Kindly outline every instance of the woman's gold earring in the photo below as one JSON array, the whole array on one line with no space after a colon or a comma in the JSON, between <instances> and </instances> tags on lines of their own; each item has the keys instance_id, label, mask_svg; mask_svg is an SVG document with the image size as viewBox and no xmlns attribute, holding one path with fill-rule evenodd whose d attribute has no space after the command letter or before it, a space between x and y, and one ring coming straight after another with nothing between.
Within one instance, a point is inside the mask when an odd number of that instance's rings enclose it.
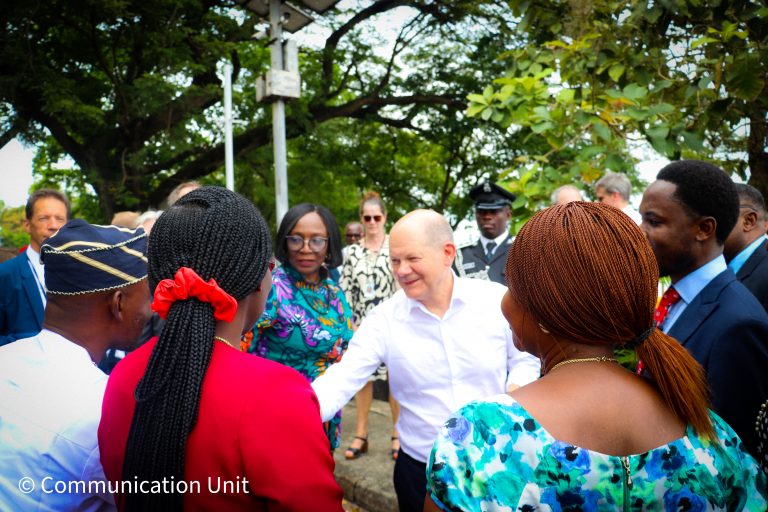
<instances>
[{"instance_id":1,"label":"woman's gold earring","mask_svg":"<svg viewBox=\"0 0 768 512\"><path fill-rule=\"evenodd\" d=\"M544 332L546 334L550 334L550 331L545 328L541 323L538 323L538 325L542 332Z\"/></svg>"}]
</instances>

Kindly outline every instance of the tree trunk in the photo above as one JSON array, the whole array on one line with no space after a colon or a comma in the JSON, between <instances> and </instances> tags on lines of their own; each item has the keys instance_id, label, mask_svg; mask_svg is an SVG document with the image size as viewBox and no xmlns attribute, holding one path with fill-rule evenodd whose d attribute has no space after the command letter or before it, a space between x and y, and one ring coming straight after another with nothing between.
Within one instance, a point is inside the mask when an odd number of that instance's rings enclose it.
<instances>
[{"instance_id":1,"label":"tree trunk","mask_svg":"<svg viewBox=\"0 0 768 512\"><path fill-rule=\"evenodd\" d=\"M768 110L764 109L758 109L750 115L750 131L747 145L748 159L750 174L749 184L759 190L764 196L768 198L768 152L765 151L768 144Z\"/></svg>"}]
</instances>

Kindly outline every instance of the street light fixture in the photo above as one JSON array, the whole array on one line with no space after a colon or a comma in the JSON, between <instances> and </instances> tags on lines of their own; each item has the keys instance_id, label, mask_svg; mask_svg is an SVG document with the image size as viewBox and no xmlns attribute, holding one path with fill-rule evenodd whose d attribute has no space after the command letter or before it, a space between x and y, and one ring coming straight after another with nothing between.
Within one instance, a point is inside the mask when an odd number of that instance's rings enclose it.
<instances>
[{"instance_id":1,"label":"street light fixture","mask_svg":"<svg viewBox=\"0 0 768 512\"><path fill-rule=\"evenodd\" d=\"M282 22L282 29L288 32L294 33L308 25L313 21L312 16L299 7L283 1L280 6L280 14ZM234 0L240 5L261 17L268 18L270 13L270 4L269 0Z\"/></svg>"}]
</instances>

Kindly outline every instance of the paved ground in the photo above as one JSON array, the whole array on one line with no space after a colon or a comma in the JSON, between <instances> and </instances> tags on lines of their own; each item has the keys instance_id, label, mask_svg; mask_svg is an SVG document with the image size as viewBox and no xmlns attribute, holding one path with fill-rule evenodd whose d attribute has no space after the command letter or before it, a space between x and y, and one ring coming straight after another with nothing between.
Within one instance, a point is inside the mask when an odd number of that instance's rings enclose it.
<instances>
[{"instance_id":1,"label":"paved ground","mask_svg":"<svg viewBox=\"0 0 768 512\"><path fill-rule=\"evenodd\" d=\"M345 510L352 512L397 512L397 504L392 481L394 462L391 458L391 417L388 402L374 400L369 419L369 452L354 460L345 460L344 451L351 442L355 432L355 411L354 400L343 411L341 444L334 454L336 463L335 476L345 494Z\"/></svg>"}]
</instances>

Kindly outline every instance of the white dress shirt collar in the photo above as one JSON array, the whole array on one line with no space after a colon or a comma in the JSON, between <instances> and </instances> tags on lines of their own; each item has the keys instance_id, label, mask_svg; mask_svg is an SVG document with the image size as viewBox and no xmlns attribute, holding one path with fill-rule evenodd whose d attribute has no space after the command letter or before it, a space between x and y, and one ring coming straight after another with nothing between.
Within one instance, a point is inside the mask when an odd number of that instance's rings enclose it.
<instances>
[{"instance_id":1,"label":"white dress shirt collar","mask_svg":"<svg viewBox=\"0 0 768 512\"><path fill-rule=\"evenodd\" d=\"M451 269L450 277L453 281L449 306L442 318L446 319L452 310L466 303L466 286L462 284L463 280L457 277ZM429 310L422 302L415 299L411 299L406 296L403 301L396 304L395 313L397 319L403 321L408 321L413 309L418 309L437 318L440 318Z\"/></svg>"},{"instance_id":2,"label":"white dress shirt collar","mask_svg":"<svg viewBox=\"0 0 768 512\"><path fill-rule=\"evenodd\" d=\"M44 267L41 261L40 253L34 249L29 245L26 250L25 253L27 257L32 264L32 268L34 269L38 281L45 291L45 284Z\"/></svg>"},{"instance_id":3,"label":"white dress shirt collar","mask_svg":"<svg viewBox=\"0 0 768 512\"><path fill-rule=\"evenodd\" d=\"M484 252L486 252L486 248L488 243L492 241L496 243L493 250L494 253L502 243L509 236L508 229L503 232L497 237L493 239L486 238L481 233L480 238L482 247Z\"/></svg>"}]
</instances>

